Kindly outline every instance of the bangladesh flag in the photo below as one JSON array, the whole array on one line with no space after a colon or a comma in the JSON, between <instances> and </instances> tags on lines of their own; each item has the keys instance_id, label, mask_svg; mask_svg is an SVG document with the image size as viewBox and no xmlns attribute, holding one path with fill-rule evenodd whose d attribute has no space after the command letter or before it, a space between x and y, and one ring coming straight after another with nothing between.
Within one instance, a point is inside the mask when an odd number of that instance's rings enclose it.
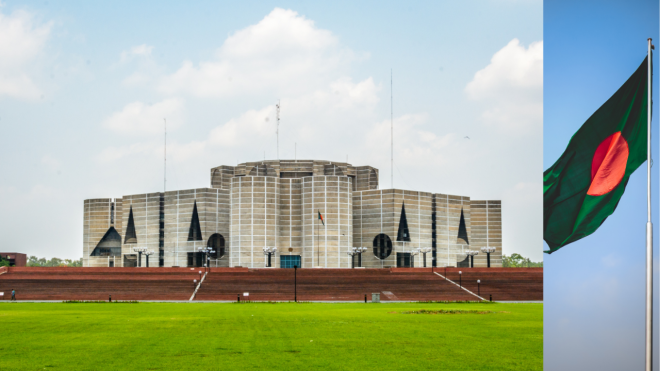
<instances>
[{"instance_id":1,"label":"bangladesh flag","mask_svg":"<svg viewBox=\"0 0 660 371\"><path fill-rule=\"evenodd\" d=\"M630 175L647 159L647 153L648 71L647 58L619 90L592 115L572 137L564 153L551 167L544 172L544 239L551 249L546 253L551 253L570 243L594 233L610 214L614 212L620 199L623 194Z\"/></svg>"},{"instance_id":2,"label":"bangladesh flag","mask_svg":"<svg viewBox=\"0 0 660 371\"><path fill-rule=\"evenodd\" d=\"M317 210L318 214L318 218L323 224L324 226L324 220L322 214L321 215L320 210Z\"/></svg>"}]
</instances>

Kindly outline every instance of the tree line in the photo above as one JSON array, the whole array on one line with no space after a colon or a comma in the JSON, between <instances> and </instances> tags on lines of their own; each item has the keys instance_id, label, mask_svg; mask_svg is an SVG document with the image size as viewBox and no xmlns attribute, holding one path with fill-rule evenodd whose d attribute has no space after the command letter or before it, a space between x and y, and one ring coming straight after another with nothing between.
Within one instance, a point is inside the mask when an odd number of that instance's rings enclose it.
<instances>
[{"instance_id":1,"label":"tree line","mask_svg":"<svg viewBox=\"0 0 660 371\"><path fill-rule=\"evenodd\" d=\"M44 258L39 258L36 256L29 256L26 265L29 267L82 267L82 258L76 260L68 259L60 259L54 256L51 260Z\"/></svg>"},{"instance_id":2,"label":"tree line","mask_svg":"<svg viewBox=\"0 0 660 371\"><path fill-rule=\"evenodd\" d=\"M528 258L526 258L517 253L514 253L509 256L505 255L502 256L502 266L505 267L521 268L524 267L543 267L543 262L533 262Z\"/></svg>"}]
</instances>

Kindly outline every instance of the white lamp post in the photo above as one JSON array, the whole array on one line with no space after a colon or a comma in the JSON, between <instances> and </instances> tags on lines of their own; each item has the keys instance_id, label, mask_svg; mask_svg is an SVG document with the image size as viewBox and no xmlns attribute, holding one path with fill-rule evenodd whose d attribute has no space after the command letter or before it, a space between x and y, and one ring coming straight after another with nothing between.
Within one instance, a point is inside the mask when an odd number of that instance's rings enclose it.
<instances>
[{"instance_id":1,"label":"white lamp post","mask_svg":"<svg viewBox=\"0 0 660 371\"><path fill-rule=\"evenodd\" d=\"M199 247L198 250L199 253L204 254L204 261L203 265L206 269L207 266L209 270L210 268L210 256L208 255L215 253L216 251L211 247L206 246L208 247Z\"/></svg>"},{"instance_id":2,"label":"white lamp post","mask_svg":"<svg viewBox=\"0 0 660 371\"><path fill-rule=\"evenodd\" d=\"M418 247L418 249L411 251L411 267L414 267L414 258L415 256L420 254L420 250Z\"/></svg>"},{"instance_id":3,"label":"white lamp post","mask_svg":"<svg viewBox=\"0 0 660 371\"><path fill-rule=\"evenodd\" d=\"M138 253L138 267L141 267L141 257L142 253L146 253L147 249L146 247L133 247L133 251L137 253Z\"/></svg>"},{"instance_id":4,"label":"white lamp post","mask_svg":"<svg viewBox=\"0 0 660 371\"><path fill-rule=\"evenodd\" d=\"M473 250L469 250L465 253L470 257L470 267L473 268L474 268L474 260L473 260L475 255L478 255L479 251Z\"/></svg>"},{"instance_id":5,"label":"white lamp post","mask_svg":"<svg viewBox=\"0 0 660 371\"><path fill-rule=\"evenodd\" d=\"M154 254L154 251L152 250L147 250L149 251L145 251L144 253L146 257L146 267L149 267L149 256Z\"/></svg>"},{"instance_id":6,"label":"white lamp post","mask_svg":"<svg viewBox=\"0 0 660 371\"><path fill-rule=\"evenodd\" d=\"M426 254L431 252L432 250L432 248L428 247L426 248L422 248L418 249L423 255L423 267L426 267Z\"/></svg>"},{"instance_id":7,"label":"white lamp post","mask_svg":"<svg viewBox=\"0 0 660 371\"><path fill-rule=\"evenodd\" d=\"M495 247L491 247L487 246L481 248L481 251L487 254L487 267L490 268L490 254L496 251L496 249Z\"/></svg>"},{"instance_id":8,"label":"white lamp post","mask_svg":"<svg viewBox=\"0 0 660 371\"><path fill-rule=\"evenodd\" d=\"M352 247L347 253L351 258L351 264L353 269L354 267L354 256L359 256L359 266L361 266L361 255L362 253L367 251L367 247Z\"/></svg>"},{"instance_id":9,"label":"white lamp post","mask_svg":"<svg viewBox=\"0 0 660 371\"><path fill-rule=\"evenodd\" d=\"M263 250L264 254L268 256L267 257L266 267L271 267L271 256L275 254L277 250L277 247L264 247Z\"/></svg>"}]
</instances>

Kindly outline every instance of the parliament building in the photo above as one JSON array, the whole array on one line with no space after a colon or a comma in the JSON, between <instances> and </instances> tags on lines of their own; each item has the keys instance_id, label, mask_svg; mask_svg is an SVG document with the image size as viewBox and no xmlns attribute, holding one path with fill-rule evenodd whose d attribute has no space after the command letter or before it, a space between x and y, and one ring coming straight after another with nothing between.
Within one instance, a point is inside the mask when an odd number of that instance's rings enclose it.
<instances>
[{"instance_id":1,"label":"parliament building","mask_svg":"<svg viewBox=\"0 0 660 371\"><path fill-rule=\"evenodd\" d=\"M480 248L488 246L496 249L490 256L490 266L502 267L502 235L501 200L473 200L465 196L396 189L380 189L378 169L368 166L354 166L347 163L316 160L270 160L213 168L210 172L210 187L131 195L115 198L88 199L84 201L83 267L128 267L145 266L156 267L199 267L207 263L212 267L285 268L345 268L422 267L469 266L467 251L480 251L473 260L474 267L487 267L487 258ZM364 253L348 255L355 247L367 248ZM209 246L213 252L208 256L199 250ZM148 257L135 251L148 251L153 254ZM266 254L265 249L277 248L274 253Z\"/></svg>"}]
</instances>

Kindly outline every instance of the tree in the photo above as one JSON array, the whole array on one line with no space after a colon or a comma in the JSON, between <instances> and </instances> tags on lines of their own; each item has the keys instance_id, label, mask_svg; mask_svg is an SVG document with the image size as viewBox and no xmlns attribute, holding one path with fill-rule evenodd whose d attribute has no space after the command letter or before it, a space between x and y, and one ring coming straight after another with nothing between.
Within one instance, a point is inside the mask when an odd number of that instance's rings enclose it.
<instances>
[{"instance_id":1,"label":"tree","mask_svg":"<svg viewBox=\"0 0 660 371\"><path fill-rule=\"evenodd\" d=\"M9 267L10 265L10 264L9 260L4 258L5 257L0 256L0 267Z\"/></svg>"},{"instance_id":2,"label":"tree","mask_svg":"<svg viewBox=\"0 0 660 371\"><path fill-rule=\"evenodd\" d=\"M514 253L509 256L503 254L503 267L511 267L515 268L528 267L543 267L543 262L533 262L528 258L526 258L521 255L517 253Z\"/></svg>"}]
</instances>

